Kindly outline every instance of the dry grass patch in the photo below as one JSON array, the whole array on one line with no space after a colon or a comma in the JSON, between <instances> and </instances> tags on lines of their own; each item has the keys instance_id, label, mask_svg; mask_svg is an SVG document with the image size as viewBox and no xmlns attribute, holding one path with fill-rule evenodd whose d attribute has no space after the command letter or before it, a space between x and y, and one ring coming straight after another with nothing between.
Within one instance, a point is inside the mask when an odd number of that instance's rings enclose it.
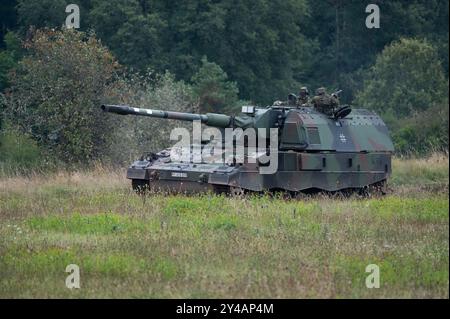
<instances>
[{"instance_id":1,"label":"dry grass patch","mask_svg":"<svg viewBox=\"0 0 450 319\"><path fill-rule=\"evenodd\" d=\"M448 298L449 238L448 163L437 159L398 161L394 161L393 186L404 189L384 197L365 199L356 198L338 199L320 196L300 200L287 200L280 197L256 196L235 199L207 194L199 196L167 196L155 194L145 197L134 194L121 172L102 168L89 172L65 173L27 178L19 177L0 180L0 297L52 297L199 298L223 297L228 298L390 298L394 297L419 298L423 297ZM65 265L75 263L80 266L82 288L76 291L65 288ZM381 289L366 289L365 284L365 268L370 262L381 266ZM424 184L448 186L439 192L413 188L413 183L421 180Z\"/></svg>"}]
</instances>

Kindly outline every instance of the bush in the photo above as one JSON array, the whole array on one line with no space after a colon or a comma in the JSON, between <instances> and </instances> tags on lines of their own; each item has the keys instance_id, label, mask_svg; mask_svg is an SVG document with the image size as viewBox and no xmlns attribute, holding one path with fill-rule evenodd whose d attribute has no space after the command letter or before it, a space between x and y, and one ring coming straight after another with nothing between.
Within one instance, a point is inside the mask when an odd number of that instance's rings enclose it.
<instances>
[{"instance_id":1,"label":"bush","mask_svg":"<svg viewBox=\"0 0 450 319\"><path fill-rule=\"evenodd\" d=\"M375 64L366 77L363 88L357 95L355 104L377 111L382 116L392 133L396 151L402 154L409 154L413 153L422 155L431 152L448 150L448 85L436 48L425 40L409 39L402 39L387 46L378 57Z\"/></svg>"},{"instance_id":2,"label":"bush","mask_svg":"<svg viewBox=\"0 0 450 319\"><path fill-rule=\"evenodd\" d=\"M103 153L112 135L115 119L111 117L104 117L100 109L101 103L107 102L114 89L118 89L116 84L119 77L120 67L110 52L96 40L94 36L73 30L45 30L35 30L25 45L29 54L21 60L11 79L11 92L8 96L5 115L23 133L33 137L40 145L62 161L76 163L86 163Z\"/></svg>"},{"instance_id":3,"label":"bush","mask_svg":"<svg viewBox=\"0 0 450 319\"><path fill-rule=\"evenodd\" d=\"M28 136L19 132L10 130L6 131L0 132L0 175L9 175L17 173L25 173L33 172L37 169L43 167L44 162L42 153L36 142Z\"/></svg>"},{"instance_id":4,"label":"bush","mask_svg":"<svg viewBox=\"0 0 450 319\"><path fill-rule=\"evenodd\" d=\"M410 154L423 155L430 154L434 152L448 152L448 145L449 123L448 119L449 115L449 111L447 105L440 107L433 107L426 111L417 114L411 117L400 120L397 125L398 127L393 134L393 139L397 152L403 154Z\"/></svg>"},{"instance_id":5,"label":"bush","mask_svg":"<svg viewBox=\"0 0 450 319\"><path fill-rule=\"evenodd\" d=\"M402 39L386 47L376 60L375 64L371 69L364 82L364 88L356 95L356 104L384 113L391 112L398 118L403 118L428 109L430 107L438 105L444 105L448 96L448 84L436 48L425 40L409 39Z\"/></svg>"}]
</instances>

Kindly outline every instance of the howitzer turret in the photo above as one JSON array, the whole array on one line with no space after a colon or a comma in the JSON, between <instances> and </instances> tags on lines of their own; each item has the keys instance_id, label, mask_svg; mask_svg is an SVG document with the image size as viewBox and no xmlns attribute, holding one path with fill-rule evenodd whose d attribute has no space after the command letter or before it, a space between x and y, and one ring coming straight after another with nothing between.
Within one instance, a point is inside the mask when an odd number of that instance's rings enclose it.
<instances>
[{"instance_id":1,"label":"howitzer turret","mask_svg":"<svg viewBox=\"0 0 450 319\"><path fill-rule=\"evenodd\" d=\"M347 106L330 115L322 113L311 107L300 107L289 105L275 105L262 108L244 105L241 116L233 116L215 113L197 114L157 110L118 105L101 105L103 111L126 115L133 115L184 121L199 121L205 125L225 129L241 129L248 133L248 129L257 129L258 142L263 130L267 140L276 135L270 142L257 152L246 147L244 162L229 161L217 162L187 162L172 158L170 149L144 157L130 166L126 174L135 189L149 188L159 190L194 192L205 190L224 191L239 194L245 191L263 191L282 190L294 192L313 190L335 191L347 189L365 190L370 189L382 189L391 173L391 156L394 149L386 126L380 117L371 111L363 109L352 109ZM271 153L271 164L275 160L276 170L267 174L261 174L262 168L268 165L261 159Z\"/></svg>"}]
</instances>

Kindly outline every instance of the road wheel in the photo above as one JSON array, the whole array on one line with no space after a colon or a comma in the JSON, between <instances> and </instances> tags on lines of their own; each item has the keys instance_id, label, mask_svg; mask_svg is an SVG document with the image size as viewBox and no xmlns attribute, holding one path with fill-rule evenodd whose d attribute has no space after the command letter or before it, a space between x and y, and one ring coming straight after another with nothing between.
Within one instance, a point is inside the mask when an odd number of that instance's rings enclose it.
<instances>
[{"instance_id":1,"label":"road wheel","mask_svg":"<svg viewBox=\"0 0 450 319\"><path fill-rule=\"evenodd\" d=\"M149 191L149 181L145 180L137 179L132 179L132 189L138 194L142 195Z\"/></svg>"},{"instance_id":2,"label":"road wheel","mask_svg":"<svg viewBox=\"0 0 450 319\"><path fill-rule=\"evenodd\" d=\"M382 181L366 186L365 186L359 190L359 195L366 198L369 198L373 197L386 195L388 190L386 180L382 180Z\"/></svg>"},{"instance_id":3,"label":"road wheel","mask_svg":"<svg viewBox=\"0 0 450 319\"><path fill-rule=\"evenodd\" d=\"M370 186L370 190L374 195L381 196L386 195L388 192L387 182L386 180L382 180L382 181L376 183Z\"/></svg>"},{"instance_id":4,"label":"road wheel","mask_svg":"<svg viewBox=\"0 0 450 319\"><path fill-rule=\"evenodd\" d=\"M369 198L371 197L370 186L365 186L361 188L358 191L358 195L363 198Z\"/></svg>"},{"instance_id":5,"label":"road wheel","mask_svg":"<svg viewBox=\"0 0 450 319\"><path fill-rule=\"evenodd\" d=\"M231 196L234 197L241 197L245 194L245 190L243 188L235 186L230 186L230 190L229 191Z\"/></svg>"}]
</instances>

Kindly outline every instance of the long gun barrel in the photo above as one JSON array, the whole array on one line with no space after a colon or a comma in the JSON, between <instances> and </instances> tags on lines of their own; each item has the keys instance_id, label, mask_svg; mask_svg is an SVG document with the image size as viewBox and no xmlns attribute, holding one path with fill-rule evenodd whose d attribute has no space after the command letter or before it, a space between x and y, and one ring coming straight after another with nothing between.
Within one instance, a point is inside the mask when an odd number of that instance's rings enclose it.
<instances>
[{"instance_id":1,"label":"long gun barrel","mask_svg":"<svg viewBox=\"0 0 450 319\"><path fill-rule=\"evenodd\" d=\"M232 117L222 114L211 113L201 114L188 113L168 111L157 110L141 108L132 107L125 105L101 105L101 109L106 112L116 113L122 115L128 115L147 116L157 118L171 119L175 120L188 121L200 121L206 125L210 126L219 127L223 127L223 128L232 126Z\"/></svg>"}]
</instances>

